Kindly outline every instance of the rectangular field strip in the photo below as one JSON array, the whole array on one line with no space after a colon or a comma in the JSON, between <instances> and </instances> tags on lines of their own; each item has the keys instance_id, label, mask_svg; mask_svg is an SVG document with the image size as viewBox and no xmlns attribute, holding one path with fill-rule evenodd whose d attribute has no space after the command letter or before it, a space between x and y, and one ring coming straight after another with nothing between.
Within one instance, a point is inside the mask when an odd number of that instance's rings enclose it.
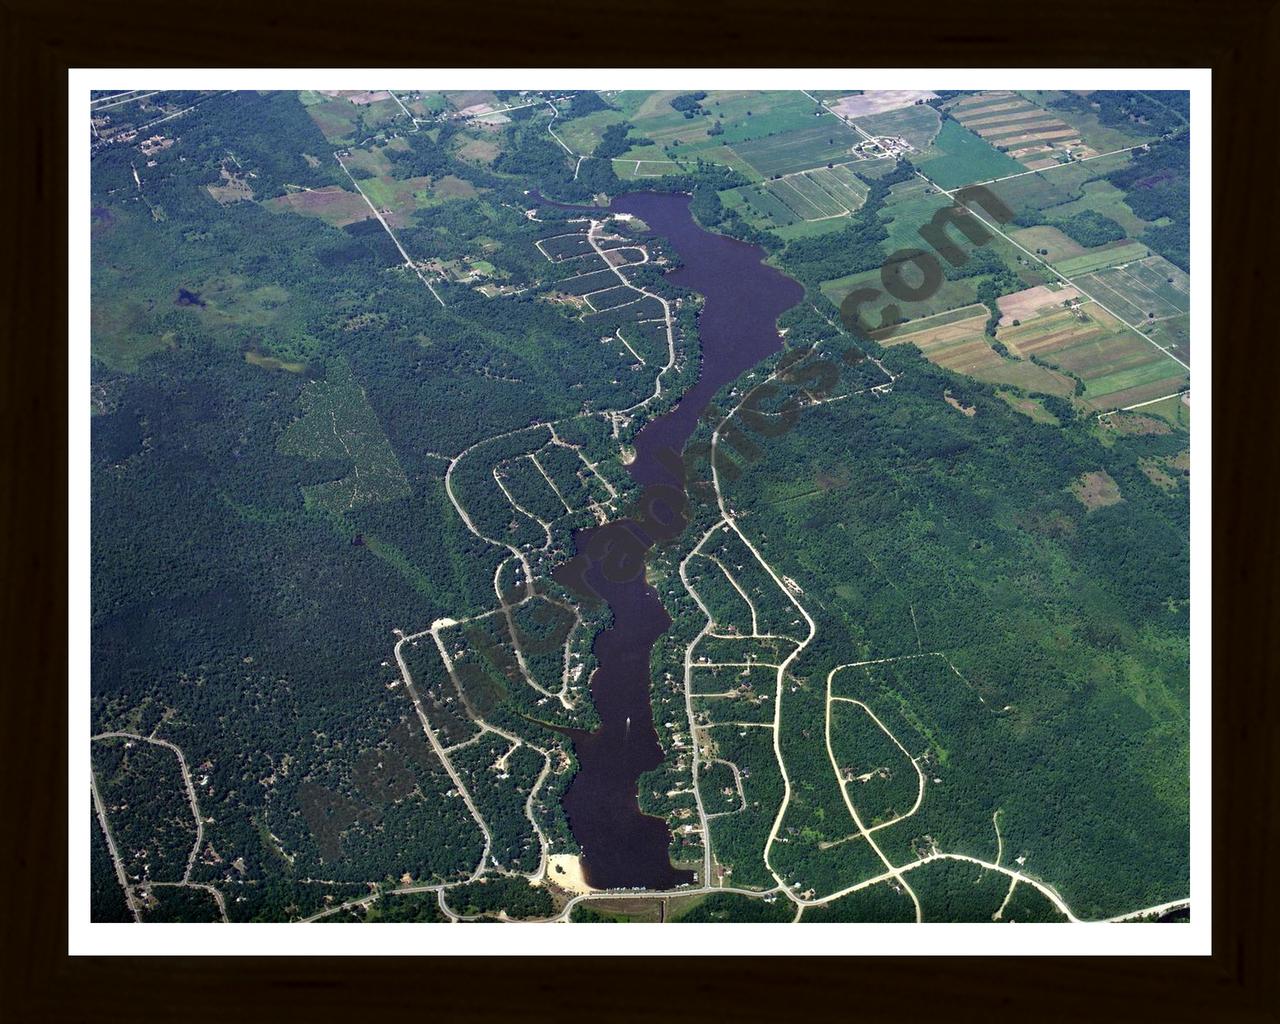
<instances>
[{"instance_id":1,"label":"rectangular field strip","mask_svg":"<svg viewBox=\"0 0 1280 1024\"><path fill-rule=\"evenodd\" d=\"M845 212L850 212L857 209L862 205L863 199L856 191L849 188L845 183L835 176L832 169L823 168L816 171L807 172L805 177L817 187Z\"/></svg>"},{"instance_id":2,"label":"rectangular field strip","mask_svg":"<svg viewBox=\"0 0 1280 1024\"><path fill-rule=\"evenodd\" d=\"M846 212L845 208L839 204L826 192L806 175L802 174L787 178L786 181L806 198L819 211L819 216L824 217L836 216Z\"/></svg>"},{"instance_id":3,"label":"rectangular field strip","mask_svg":"<svg viewBox=\"0 0 1280 1024\"><path fill-rule=\"evenodd\" d=\"M814 220L824 216L794 185L790 184L790 179L783 179L778 181L770 182L768 188L769 192L794 214L798 218L804 220Z\"/></svg>"}]
</instances>

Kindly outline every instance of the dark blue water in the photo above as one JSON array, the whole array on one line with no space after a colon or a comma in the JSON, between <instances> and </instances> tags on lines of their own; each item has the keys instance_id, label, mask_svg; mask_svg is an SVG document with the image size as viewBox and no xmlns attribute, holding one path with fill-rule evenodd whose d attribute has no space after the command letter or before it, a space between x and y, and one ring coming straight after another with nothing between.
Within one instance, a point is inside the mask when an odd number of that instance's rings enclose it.
<instances>
[{"instance_id":1,"label":"dark blue water","mask_svg":"<svg viewBox=\"0 0 1280 1024\"><path fill-rule=\"evenodd\" d=\"M598 664L589 686L602 724L593 732L571 733L580 768L562 800L573 833L581 848L587 882L599 888L638 887L663 890L693 880L693 872L674 869L669 858L670 833L664 820L641 813L637 800L637 778L662 763L662 754L652 722L650 698L650 655L655 641L672 624L656 592L642 577L611 583L594 567L586 579L613 610L613 625L598 636L593 648ZM715 393L781 347L776 318L803 298L803 286L763 263L764 249L703 230L690 215L688 195L637 193L615 198L609 210L636 215L670 243L684 264L667 279L706 298L699 320L701 362L699 379L670 411L647 424L635 437L636 459L627 469L639 485L680 483L660 461L662 452L680 454ZM583 551L597 528L575 534L576 550Z\"/></svg>"}]
</instances>

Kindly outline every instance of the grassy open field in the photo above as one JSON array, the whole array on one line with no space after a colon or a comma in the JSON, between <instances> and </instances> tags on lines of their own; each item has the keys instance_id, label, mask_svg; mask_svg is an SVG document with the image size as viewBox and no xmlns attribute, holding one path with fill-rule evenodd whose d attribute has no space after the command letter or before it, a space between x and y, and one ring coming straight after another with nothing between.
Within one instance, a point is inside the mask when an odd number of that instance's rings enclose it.
<instances>
[{"instance_id":1,"label":"grassy open field","mask_svg":"<svg viewBox=\"0 0 1280 1024\"><path fill-rule=\"evenodd\" d=\"M1073 277L1100 269L1144 258L1150 254L1150 250L1143 244L1127 240L1116 242L1086 250L1083 254L1050 261L1054 269L1065 276Z\"/></svg>"},{"instance_id":2,"label":"grassy open field","mask_svg":"<svg viewBox=\"0 0 1280 1024\"><path fill-rule=\"evenodd\" d=\"M400 118L407 127L408 120L394 98L379 99L369 103L357 103L345 96L319 95L317 101L308 103L304 100L307 112L328 141L337 144L359 141L356 136L387 126ZM318 94L311 94L306 97L315 100Z\"/></svg>"},{"instance_id":3,"label":"grassy open field","mask_svg":"<svg viewBox=\"0 0 1280 1024\"><path fill-rule=\"evenodd\" d=\"M1009 235L1014 241L1042 257L1050 263L1084 255L1087 250L1056 227L1049 225L1037 225L1037 226L1010 231Z\"/></svg>"},{"instance_id":4,"label":"grassy open field","mask_svg":"<svg viewBox=\"0 0 1280 1024\"><path fill-rule=\"evenodd\" d=\"M324 99L306 106L307 112L330 143L337 143L352 141L357 109L354 105L343 99Z\"/></svg>"},{"instance_id":5,"label":"grassy open field","mask_svg":"<svg viewBox=\"0 0 1280 1024\"><path fill-rule=\"evenodd\" d=\"M501 152L501 147L498 142L474 133L464 132L457 135L454 141L454 152L460 159L469 163L488 165L492 163Z\"/></svg>"},{"instance_id":6,"label":"grassy open field","mask_svg":"<svg viewBox=\"0 0 1280 1024\"><path fill-rule=\"evenodd\" d=\"M394 228L408 224L416 211L437 205L450 199L472 197L480 193L471 183L455 176L447 175L436 179L429 177L418 177L403 179L383 176L361 180L360 187Z\"/></svg>"},{"instance_id":7,"label":"grassy open field","mask_svg":"<svg viewBox=\"0 0 1280 1024\"><path fill-rule=\"evenodd\" d=\"M1184 362L1190 365L1191 357L1190 345L1191 341L1190 316L1186 314L1141 325L1139 328L1143 334Z\"/></svg>"},{"instance_id":8,"label":"grassy open field","mask_svg":"<svg viewBox=\"0 0 1280 1024\"><path fill-rule=\"evenodd\" d=\"M979 278L968 278L952 281L945 280L934 294L920 301L910 302L893 299L884 290L880 270L876 269L821 283L821 290L828 299L838 306L847 294L858 288L875 288L881 293L881 298L862 307L862 317L875 328L879 326L879 308L892 302L898 306L902 317L912 321L969 305L975 302Z\"/></svg>"},{"instance_id":9,"label":"grassy open field","mask_svg":"<svg viewBox=\"0 0 1280 1024\"><path fill-rule=\"evenodd\" d=\"M702 101L702 105L720 124L724 131L718 140L731 145L772 135L779 135L807 127L817 120L826 120L817 116L818 107L799 91L749 92L719 92L713 91Z\"/></svg>"},{"instance_id":10,"label":"grassy open field","mask_svg":"<svg viewBox=\"0 0 1280 1024\"><path fill-rule=\"evenodd\" d=\"M832 118L825 118L816 123L806 123L803 127L780 134L732 144L734 151L761 174L766 177L819 167L828 163L847 161L857 140L847 129Z\"/></svg>"},{"instance_id":11,"label":"grassy open field","mask_svg":"<svg viewBox=\"0 0 1280 1024\"><path fill-rule=\"evenodd\" d=\"M624 121L625 117L619 110L598 110L586 115L561 122L556 120L555 131L575 153L590 155L602 140L605 129L611 125Z\"/></svg>"},{"instance_id":12,"label":"grassy open field","mask_svg":"<svg viewBox=\"0 0 1280 1024\"><path fill-rule=\"evenodd\" d=\"M619 179L632 180L650 177L660 177L667 174L680 173L683 169L682 165L674 161L663 158L623 158L613 159L613 171Z\"/></svg>"},{"instance_id":13,"label":"grassy open field","mask_svg":"<svg viewBox=\"0 0 1280 1024\"><path fill-rule=\"evenodd\" d=\"M954 121L946 120L932 145L921 153L915 160L922 171L944 188L956 188L970 183L1018 173L1026 169L1021 165Z\"/></svg>"},{"instance_id":14,"label":"grassy open field","mask_svg":"<svg viewBox=\"0 0 1280 1024\"><path fill-rule=\"evenodd\" d=\"M634 125L632 136L650 139L656 144L639 156L693 161L698 158L748 168L751 177L770 176L779 170L755 170L755 162L739 155L738 147L771 137L782 138L793 132L810 128L817 110L813 103L797 91L750 92L740 91L722 91L708 93L701 101L699 112L687 118L669 105L678 92L656 92L645 95L626 93L611 94L607 97L624 117ZM796 170L819 164L823 160L816 159L798 166L788 166L785 170ZM708 134L712 126L718 126L717 135Z\"/></svg>"},{"instance_id":15,"label":"grassy open field","mask_svg":"<svg viewBox=\"0 0 1280 1024\"><path fill-rule=\"evenodd\" d=\"M1174 426L1189 430L1191 419L1191 408L1188 396L1175 396L1142 408L1143 415L1157 416Z\"/></svg>"},{"instance_id":16,"label":"grassy open field","mask_svg":"<svg viewBox=\"0 0 1280 1024\"><path fill-rule=\"evenodd\" d=\"M893 186L882 213L890 236L884 243L886 254L901 248L920 248L923 243L918 233L921 228L930 223L936 212L950 205L951 201L944 195L935 191L930 192L925 182L917 178Z\"/></svg>"},{"instance_id":17,"label":"grassy open field","mask_svg":"<svg viewBox=\"0 0 1280 1024\"><path fill-rule=\"evenodd\" d=\"M264 202L263 207L276 212L292 212L316 217L335 227L340 227L374 216L368 205L359 195L336 186L329 186L318 189L290 192Z\"/></svg>"},{"instance_id":18,"label":"grassy open field","mask_svg":"<svg viewBox=\"0 0 1280 1024\"><path fill-rule=\"evenodd\" d=\"M995 393L1009 405L1033 421L1039 423L1044 423L1056 426L1061 424L1059 419L1047 410L1041 402L1033 398L1021 396L1017 393L1005 390L999 390Z\"/></svg>"},{"instance_id":19,"label":"grassy open field","mask_svg":"<svg viewBox=\"0 0 1280 1024\"><path fill-rule=\"evenodd\" d=\"M342 160L353 172L362 172L372 175L393 175L394 165L387 151L402 152L409 150L409 145L403 137L399 137L382 146L375 146L355 148Z\"/></svg>"},{"instance_id":20,"label":"grassy open field","mask_svg":"<svg viewBox=\"0 0 1280 1024\"><path fill-rule=\"evenodd\" d=\"M96 281L91 292L91 354L110 368L130 372L136 369L140 361L150 355L177 346L176 332L162 330L151 317L152 308L143 300L100 289Z\"/></svg>"}]
</instances>

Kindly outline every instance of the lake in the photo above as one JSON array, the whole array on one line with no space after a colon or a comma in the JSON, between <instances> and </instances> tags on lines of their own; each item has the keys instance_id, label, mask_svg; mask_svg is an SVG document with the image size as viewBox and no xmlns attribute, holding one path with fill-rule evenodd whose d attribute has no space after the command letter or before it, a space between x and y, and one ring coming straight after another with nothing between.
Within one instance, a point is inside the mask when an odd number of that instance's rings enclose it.
<instances>
[{"instance_id":1,"label":"lake","mask_svg":"<svg viewBox=\"0 0 1280 1024\"><path fill-rule=\"evenodd\" d=\"M665 890L694 880L694 872L675 868L669 858L670 835L665 820L641 813L637 799L637 778L663 762L650 707L650 656L654 643L672 623L655 590L641 578L619 583L609 582L594 565L585 577L613 611L613 624L596 638L593 649L598 662L589 687L602 724L594 732L571 732L580 768L561 801L580 848L586 880L597 888L639 887ZM763 263L764 249L703 230L691 216L687 195L636 193L616 197L609 211L633 214L670 243L684 265L667 275L669 280L706 298L698 322L701 353L700 377L671 410L648 423L635 437L636 459L627 469L637 484L679 483L658 459L662 452L681 452L717 391L781 348L782 340L775 327L778 316L802 300L802 285ZM574 545L582 552L598 527L576 532ZM680 731L689 729L681 712Z\"/></svg>"}]
</instances>

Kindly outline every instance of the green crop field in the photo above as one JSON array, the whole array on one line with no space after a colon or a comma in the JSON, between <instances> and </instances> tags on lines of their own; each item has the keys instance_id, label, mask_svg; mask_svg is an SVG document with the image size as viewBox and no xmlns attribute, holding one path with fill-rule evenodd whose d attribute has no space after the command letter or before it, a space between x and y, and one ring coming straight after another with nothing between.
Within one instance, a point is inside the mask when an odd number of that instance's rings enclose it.
<instances>
[{"instance_id":1,"label":"green crop field","mask_svg":"<svg viewBox=\"0 0 1280 1024\"><path fill-rule=\"evenodd\" d=\"M906 301L893 298L885 292L880 270L876 269L821 283L822 293L838 307L847 294L858 288L875 288L881 293L881 298L863 305L862 317L874 327L879 326L879 309L890 303L898 305L901 318L910 321L967 306L975 301L979 278L967 278L943 282L934 294L918 301Z\"/></svg>"},{"instance_id":2,"label":"green crop field","mask_svg":"<svg viewBox=\"0 0 1280 1024\"><path fill-rule=\"evenodd\" d=\"M998 337L1012 352L1024 358L1035 358L1052 367L1079 377L1084 383L1083 400L1095 409L1116 408L1175 391L1186 383L1186 370L1155 346L1094 303L1083 303L1078 315L1067 309L1057 309L1013 327L1000 328Z\"/></svg>"},{"instance_id":3,"label":"green crop field","mask_svg":"<svg viewBox=\"0 0 1280 1024\"><path fill-rule=\"evenodd\" d=\"M1021 173L1025 168L952 120L946 120L932 145L913 159L923 172L944 188L956 188L966 184Z\"/></svg>"},{"instance_id":4,"label":"green crop field","mask_svg":"<svg viewBox=\"0 0 1280 1024\"><path fill-rule=\"evenodd\" d=\"M1149 248L1141 243L1126 240L1116 243L1112 243L1089 250L1080 255L1052 262L1053 268L1063 275L1070 277L1144 258L1150 254Z\"/></svg>"},{"instance_id":5,"label":"green crop field","mask_svg":"<svg viewBox=\"0 0 1280 1024\"><path fill-rule=\"evenodd\" d=\"M818 123L781 134L735 144L732 148L761 174L767 177L815 168L829 163L847 161L857 139L832 117Z\"/></svg>"},{"instance_id":6,"label":"green crop field","mask_svg":"<svg viewBox=\"0 0 1280 1024\"><path fill-rule=\"evenodd\" d=\"M794 175L786 178L768 183L766 187L778 199L804 219L813 220L838 214L844 211L832 203L831 199L800 175Z\"/></svg>"},{"instance_id":7,"label":"green crop field","mask_svg":"<svg viewBox=\"0 0 1280 1024\"><path fill-rule=\"evenodd\" d=\"M850 208L855 208L865 202L868 192L868 187L856 174L853 165L837 165L832 168L810 172L810 176L822 184L835 194L842 195L851 203L857 205ZM866 171L860 161L857 170Z\"/></svg>"},{"instance_id":8,"label":"green crop field","mask_svg":"<svg viewBox=\"0 0 1280 1024\"><path fill-rule=\"evenodd\" d=\"M1075 278L1077 283L1129 324L1137 324L1147 320L1162 319L1186 312L1188 308L1187 296L1161 277L1149 282L1143 275L1131 272L1133 268L1142 268L1141 262L1102 270Z\"/></svg>"}]
</instances>

